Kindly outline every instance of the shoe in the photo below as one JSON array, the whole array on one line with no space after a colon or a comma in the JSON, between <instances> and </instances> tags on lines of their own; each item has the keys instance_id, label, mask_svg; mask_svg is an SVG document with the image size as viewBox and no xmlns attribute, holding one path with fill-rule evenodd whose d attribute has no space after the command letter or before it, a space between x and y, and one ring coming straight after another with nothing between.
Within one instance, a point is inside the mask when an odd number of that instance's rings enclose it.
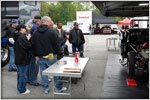
<instances>
[{"instance_id":1,"label":"shoe","mask_svg":"<svg viewBox=\"0 0 150 100\"><path fill-rule=\"evenodd\" d=\"M12 72L14 70L12 69L8 69L8 72Z\"/></svg>"},{"instance_id":2,"label":"shoe","mask_svg":"<svg viewBox=\"0 0 150 100\"><path fill-rule=\"evenodd\" d=\"M76 78L71 78L71 83L76 84L77 84L78 79Z\"/></svg>"},{"instance_id":3,"label":"shoe","mask_svg":"<svg viewBox=\"0 0 150 100\"><path fill-rule=\"evenodd\" d=\"M80 53L80 57L82 57L83 59L84 55L83 53L82 53Z\"/></svg>"},{"instance_id":4,"label":"shoe","mask_svg":"<svg viewBox=\"0 0 150 100\"><path fill-rule=\"evenodd\" d=\"M16 72L18 70L16 69L8 69L8 72L12 72L12 71Z\"/></svg>"},{"instance_id":5,"label":"shoe","mask_svg":"<svg viewBox=\"0 0 150 100\"><path fill-rule=\"evenodd\" d=\"M29 84L33 86L41 86L41 84L37 82L36 84L30 83Z\"/></svg>"},{"instance_id":6,"label":"shoe","mask_svg":"<svg viewBox=\"0 0 150 100\"><path fill-rule=\"evenodd\" d=\"M46 95L47 94L49 93L49 89L47 89L43 91Z\"/></svg>"},{"instance_id":7,"label":"shoe","mask_svg":"<svg viewBox=\"0 0 150 100\"><path fill-rule=\"evenodd\" d=\"M27 88L26 91L20 94L29 94L30 92L29 88L28 90Z\"/></svg>"},{"instance_id":8,"label":"shoe","mask_svg":"<svg viewBox=\"0 0 150 100\"><path fill-rule=\"evenodd\" d=\"M48 81L51 82L53 80L50 78L48 78Z\"/></svg>"},{"instance_id":9,"label":"shoe","mask_svg":"<svg viewBox=\"0 0 150 100\"><path fill-rule=\"evenodd\" d=\"M63 88L59 90L55 89L58 91L55 92L60 93L67 90L67 88L65 87L61 87Z\"/></svg>"},{"instance_id":10,"label":"shoe","mask_svg":"<svg viewBox=\"0 0 150 100\"><path fill-rule=\"evenodd\" d=\"M13 69L14 72L18 71L16 70L18 69Z\"/></svg>"}]
</instances>

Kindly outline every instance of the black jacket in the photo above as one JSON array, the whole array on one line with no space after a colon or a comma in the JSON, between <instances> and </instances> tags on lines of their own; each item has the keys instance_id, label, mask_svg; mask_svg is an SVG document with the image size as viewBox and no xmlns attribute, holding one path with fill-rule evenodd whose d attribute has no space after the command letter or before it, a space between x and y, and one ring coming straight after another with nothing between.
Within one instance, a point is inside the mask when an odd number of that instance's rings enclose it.
<instances>
[{"instance_id":1,"label":"black jacket","mask_svg":"<svg viewBox=\"0 0 150 100\"><path fill-rule=\"evenodd\" d=\"M61 46L65 44L67 36L66 38L66 34L67 35L65 31L62 29L61 30L61 36L59 35L59 31L56 29L58 28L54 29L54 31L57 33L59 40L60 47Z\"/></svg>"},{"instance_id":2,"label":"black jacket","mask_svg":"<svg viewBox=\"0 0 150 100\"><path fill-rule=\"evenodd\" d=\"M43 24L39 26L32 36L31 39L32 48L35 55L35 56L39 56L40 57L48 55L50 53L57 54L58 56L59 52L59 47L60 49L57 35L57 33L55 33L55 31L51 29L46 25L43 25Z\"/></svg>"},{"instance_id":3,"label":"black jacket","mask_svg":"<svg viewBox=\"0 0 150 100\"><path fill-rule=\"evenodd\" d=\"M69 42L73 44L78 47L79 46L82 44L86 43L85 42L84 36L81 30L80 29L76 30L77 29L73 29L70 31L69 38Z\"/></svg>"},{"instance_id":4,"label":"black jacket","mask_svg":"<svg viewBox=\"0 0 150 100\"><path fill-rule=\"evenodd\" d=\"M16 40L14 44L15 59L15 64L18 65L25 65L29 64L29 60L30 62L29 57L29 52L28 51L31 45L28 39L27 41L27 37L24 35L20 33L19 34L18 38L16 38Z\"/></svg>"},{"instance_id":5,"label":"black jacket","mask_svg":"<svg viewBox=\"0 0 150 100\"><path fill-rule=\"evenodd\" d=\"M12 27L9 27L8 31L7 32L7 37L10 38L14 38L15 32L16 34L16 29ZM9 41L8 44L11 48L13 45L13 43L12 45Z\"/></svg>"}]
</instances>

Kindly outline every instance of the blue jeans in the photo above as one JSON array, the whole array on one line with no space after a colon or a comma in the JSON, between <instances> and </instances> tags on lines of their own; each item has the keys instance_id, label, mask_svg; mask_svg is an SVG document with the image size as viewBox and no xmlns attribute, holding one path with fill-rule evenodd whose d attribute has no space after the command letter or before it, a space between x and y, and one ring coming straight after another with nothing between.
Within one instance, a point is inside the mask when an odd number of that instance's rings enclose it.
<instances>
[{"instance_id":1,"label":"blue jeans","mask_svg":"<svg viewBox=\"0 0 150 100\"><path fill-rule=\"evenodd\" d=\"M16 65L15 64L14 57L15 59L14 48L15 47L9 47L10 55L9 68L8 67L9 70L16 69L17 69Z\"/></svg>"},{"instance_id":2,"label":"blue jeans","mask_svg":"<svg viewBox=\"0 0 150 100\"><path fill-rule=\"evenodd\" d=\"M35 56L34 56L32 51L29 51L30 63L30 64L28 68L27 74L28 82L32 85L34 85L38 83L37 80L39 68L39 65L35 63Z\"/></svg>"},{"instance_id":3,"label":"blue jeans","mask_svg":"<svg viewBox=\"0 0 150 100\"><path fill-rule=\"evenodd\" d=\"M26 90L27 76L27 70L29 66L30 65L19 65L17 68L17 89L19 92L20 93L24 93Z\"/></svg>"},{"instance_id":4,"label":"blue jeans","mask_svg":"<svg viewBox=\"0 0 150 100\"><path fill-rule=\"evenodd\" d=\"M73 44L72 45L72 51L74 55L75 53L76 52L83 53L83 44L79 46L78 47Z\"/></svg>"},{"instance_id":5,"label":"blue jeans","mask_svg":"<svg viewBox=\"0 0 150 100\"><path fill-rule=\"evenodd\" d=\"M64 54L65 43L64 45L61 45L60 48Z\"/></svg>"},{"instance_id":6,"label":"blue jeans","mask_svg":"<svg viewBox=\"0 0 150 100\"><path fill-rule=\"evenodd\" d=\"M57 61L57 57L53 57L55 58L51 60L45 58L41 58L38 60L40 67L40 71L42 82L42 86L44 91L45 90L49 89L49 85L48 76L44 75L42 75L42 72L49 67L51 67L49 66L53 64ZM62 88L62 84L59 82L57 81L61 78L59 76L55 77L57 76L54 77L55 85L58 90Z\"/></svg>"},{"instance_id":7,"label":"blue jeans","mask_svg":"<svg viewBox=\"0 0 150 100\"><path fill-rule=\"evenodd\" d=\"M89 34L92 35L92 30L89 30Z\"/></svg>"}]
</instances>

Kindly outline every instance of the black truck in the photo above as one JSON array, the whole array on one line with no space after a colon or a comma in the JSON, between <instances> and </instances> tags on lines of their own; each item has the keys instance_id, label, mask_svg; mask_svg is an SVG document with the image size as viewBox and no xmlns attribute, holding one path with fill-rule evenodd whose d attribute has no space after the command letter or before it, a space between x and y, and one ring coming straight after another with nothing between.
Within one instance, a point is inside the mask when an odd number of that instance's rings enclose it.
<instances>
[{"instance_id":1,"label":"black truck","mask_svg":"<svg viewBox=\"0 0 150 100\"><path fill-rule=\"evenodd\" d=\"M129 77L133 77L135 74L136 69L144 70L142 71L148 73L149 73L149 25L147 24L147 28L140 28L139 29L138 24L134 25L131 25L131 28L130 29L126 29L126 30L122 32L121 49L121 56L120 63L125 66L127 66L127 73ZM147 21L148 24L148 21L150 20L137 19L131 21L135 21L139 23L139 21Z\"/></svg>"}]
</instances>

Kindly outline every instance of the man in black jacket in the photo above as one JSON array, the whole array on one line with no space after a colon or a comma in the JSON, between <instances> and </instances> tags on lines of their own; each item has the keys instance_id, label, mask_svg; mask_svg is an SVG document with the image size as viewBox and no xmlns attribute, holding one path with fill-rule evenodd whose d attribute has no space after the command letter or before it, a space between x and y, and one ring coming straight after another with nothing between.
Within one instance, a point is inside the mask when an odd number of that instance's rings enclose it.
<instances>
[{"instance_id":1,"label":"man in black jacket","mask_svg":"<svg viewBox=\"0 0 150 100\"><path fill-rule=\"evenodd\" d=\"M79 29L78 24L76 21L74 24L74 28L70 31L69 38L69 42L72 43L72 51L74 55L76 51L77 53L77 50L80 54L80 57L84 57L83 52L83 45L85 42L84 36L81 30Z\"/></svg>"},{"instance_id":2,"label":"man in black jacket","mask_svg":"<svg viewBox=\"0 0 150 100\"><path fill-rule=\"evenodd\" d=\"M15 57L14 52L14 44L15 40L14 42L14 36L16 33L15 32L19 22L18 19L12 19L11 24L7 32L7 35L9 42L8 44L10 53L10 58L8 71L16 71L17 69L16 64L15 66L14 55Z\"/></svg>"},{"instance_id":3,"label":"man in black jacket","mask_svg":"<svg viewBox=\"0 0 150 100\"><path fill-rule=\"evenodd\" d=\"M36 59L38 62L40 66L40 70L42 81L43 92L46 94L49 93L49 85L48 76L44 75L42 75L42 72L57 61L57 56L59 56L60 46L59 48L59 43L57 35L53 29L50 29L52 21L50 17L46 16L45 16L40 20L42 21L42 25L40 25L33 35L31 39L32 47L33 47L33 51L35 55ZM58 81L57 80L61 78L57 77L54 77L55 85L57 90L61 92L61 91L65 89L63 87L62 89L62 84Z\"/></svg>"},{"instance_id":4,"label":"man in black jacket","mask_svg":"<svg viewBox=\"0 0 150 100\"><path fill-rule=\"evenodd\" d=\"M26 33L26 26L24 25L19 25L19 31L18 35L15 40L16 40L14 44L15 58L15 63L17 66L17 89L19 92L19 93L23 94L27 94L31 92L27 89L26 90L27 76L27 70L29 66L29 54L28 52L31 45L29 41L29 40L31 37L30 33L28 36Z\"/></svg>"}]
</instances>

